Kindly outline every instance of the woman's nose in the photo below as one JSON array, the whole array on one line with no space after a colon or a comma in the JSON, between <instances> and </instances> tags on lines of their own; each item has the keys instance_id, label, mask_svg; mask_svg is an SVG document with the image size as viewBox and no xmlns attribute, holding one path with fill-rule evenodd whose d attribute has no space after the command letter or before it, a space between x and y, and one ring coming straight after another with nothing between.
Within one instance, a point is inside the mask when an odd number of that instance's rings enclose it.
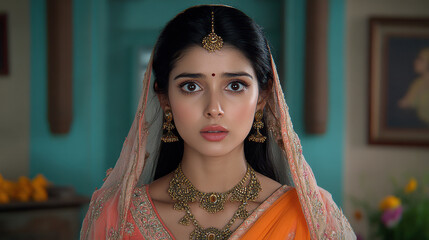
<instances>
[{"instance_id":1,"label":"woman's nose","mask_svg":"<svg viewBox=\"0 0 429 240\"><path fill-rule=\"evenodd\" d=\"M207 106L205 110L205 114L204 115L208 118L214 118L221 117L225 114L221 105L220 96L217 95L219 94L214 93L210 93L210 96L208 96L208 101Z\"/></svg>"}]
</instances>

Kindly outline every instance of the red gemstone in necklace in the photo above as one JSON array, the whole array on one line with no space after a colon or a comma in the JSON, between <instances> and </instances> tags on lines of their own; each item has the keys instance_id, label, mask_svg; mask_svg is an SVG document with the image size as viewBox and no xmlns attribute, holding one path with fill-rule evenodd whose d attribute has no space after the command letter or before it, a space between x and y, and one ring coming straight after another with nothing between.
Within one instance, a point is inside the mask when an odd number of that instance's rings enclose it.
<instances>
[{"instance_id":1,"label":"red gemstone in necklace","mask_svg":"<svg viewBox=\"0 0 429 240\"><path fill-rule=\"evenodd\" d=\"M210 233L207 235L207 239L210 240L215 240L215 236L216 237L214 233Z\"/></svg>"},{"instance_id":2,"label":"red gemstone in necklace","mask_svg":"<svg viewBox=\"0 0 429 240\"><path fill-rule=\"evenodd\" d=\"M212 73L213 78L215 75L215 73Z\"/></svg>"},{"instance_id":3,"label":"red gemstone in necklace","mask_svg":"<svg viewBox=\"0 0 429 240\"><path fill-rule=\"evenodd\" d=\"M217 201L217 196L214 194L210 195L210 198L209 199L211 203L216 203Z\"/></svg>"}]
</instances>

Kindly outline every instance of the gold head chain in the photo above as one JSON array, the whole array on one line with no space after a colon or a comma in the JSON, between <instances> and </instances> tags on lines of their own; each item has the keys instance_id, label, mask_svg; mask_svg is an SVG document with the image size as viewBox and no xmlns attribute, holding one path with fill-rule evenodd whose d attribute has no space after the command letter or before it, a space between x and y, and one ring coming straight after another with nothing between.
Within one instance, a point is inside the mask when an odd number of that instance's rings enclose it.
<instances>
[{"instance_id":1,"label":"gold head chain","mask_svg":"<svg viewBox=\"0 0 429 240\"><path fill-rule=\"evenodd\" d=\"M214 13L212 10L211 15L211 31L207 36L203 38L202 43L202 47L208 51L211 52L215 52L213 51L220 50L223 46L223 39L214 32Z\"/></svg>"}]
</instances>

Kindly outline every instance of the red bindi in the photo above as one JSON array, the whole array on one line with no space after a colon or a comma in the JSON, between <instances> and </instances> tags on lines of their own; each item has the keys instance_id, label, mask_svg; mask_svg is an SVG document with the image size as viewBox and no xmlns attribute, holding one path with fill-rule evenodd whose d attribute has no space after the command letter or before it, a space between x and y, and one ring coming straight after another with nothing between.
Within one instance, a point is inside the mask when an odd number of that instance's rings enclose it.
<instances>
[{"instance_id":1,"label":"red bindi","mask_svg":"<svg viewBox=\"0 0 429 240\"><path fill-rule=\"evenodd\" d=\"M215 75L215 73L212 73L213 78Z\"/></svg>"}]
</instances>

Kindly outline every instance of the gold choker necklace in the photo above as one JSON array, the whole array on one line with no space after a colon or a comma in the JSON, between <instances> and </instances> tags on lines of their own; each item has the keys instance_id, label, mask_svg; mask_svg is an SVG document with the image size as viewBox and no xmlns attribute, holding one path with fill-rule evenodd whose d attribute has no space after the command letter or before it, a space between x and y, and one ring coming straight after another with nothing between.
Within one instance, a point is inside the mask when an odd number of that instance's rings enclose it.
<instances>
[{"instance_id":1,"label":"gold choker necklace","mask_svg":"<svg viewBox=\"0 0 429 240\"><path fill-rule=\"evenodd\" d=\"M230 229L233 224L238 218L245 219L249 216L249 214L246 208L248 201L253 201L258 197L261 187L259 180L257 179L255 171L247 163L247 170L245 175L239 183L228 191L221 193L213 192L205 193L196 189L183 173L180 163L179 166L174 172L173 177L170 181L168 192L171 197L175 201L174 208L176 210L181 210L185 211L185 216L178 222L183 225L188 225L192 223L195 227L195 230L190 234L190 239L204 239L213 240L226 239L233 233ZM204 229L197 221L192 213L188 204L195 202L198 200L201 207L209 213L215 213L224 210L225 201L235 202L241 202L236 212L226 225L221 229L219 229L212 227ZM249 180L249 182L245 187L245 183Z\"/></svg>"}]
</instances>

